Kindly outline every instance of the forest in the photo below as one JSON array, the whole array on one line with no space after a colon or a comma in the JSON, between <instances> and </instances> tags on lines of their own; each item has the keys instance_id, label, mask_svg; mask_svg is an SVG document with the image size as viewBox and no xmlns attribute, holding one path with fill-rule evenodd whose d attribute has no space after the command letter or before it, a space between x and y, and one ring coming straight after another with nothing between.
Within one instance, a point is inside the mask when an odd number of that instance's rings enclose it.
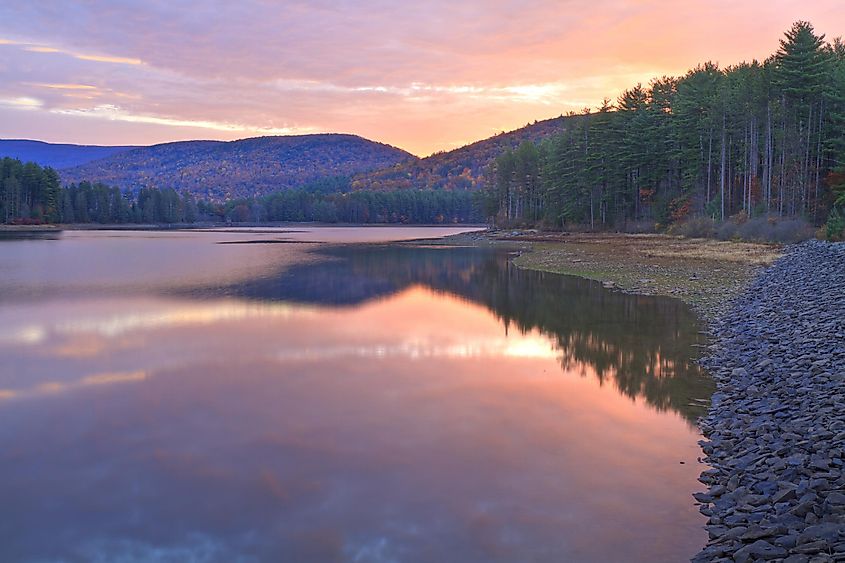
<instances>
[{"instance_id":1,"label":"forest","mask_svg":"<svg viewBox=\"0 0 845 563\"><path fill-rule=\"evenodd\" d=\"M479 211L478 193L464 190L457 191L412 189L384 191L378 190L364 190L321 192L309 187L300 189L279 191L264 197L234 200L223 203L200 202L200 209L203 216L215 221L242 222L256 222L313 221L329 223L407 223L430 224L479 223L484 221Z\"/></svg>"},{"instance_id":2,"label":"forest","mask_svg":"<svg viewBox=\"0 0 845 563\"><path fill-rule=\"evenodd\" d=\"M62 186L58 175L53 168L44 168L31 162L25 164L15 158L0 158L0 217L3 223L54 223L61 220Z\"/></svg>"},{"instance_id":3,"label":"forest","mask_svg":"<svg viewBox=\"0 0 845 563\"><path fill-rule=\"evenodd\" d=\"M349 176L396 165L414 157L403 150L353 135L339 134L314 134L310 135L268 136L229 141L180 141L125 150L73 167L59 170L64 184L98 181L137 193L143 187L175 188L180 194L189 193L198 199L221 200L263 196L279 190L294 189L330 176Z\"/></svg>"},{"instance_id":4,"label":"forest","mask_svg":"<svg viewBox=\"0 0 845 563\"><path fill-rule=\"evenodd\" d=\"M164 224L193 223L198 221L237 222L314 221L332 223L461 223L481 221L476 193L464 191L427 190L376 191L372 190L349 191L349 177L331 177L291 190L281 190L262 197L235 199L221 203L196 199L190 194L180 194L174 189L141 188L136 195L102 183L82 182L63 188L55 169L4 157L0 162L0 217L4 223L19 224L72 223L123 224Z\"/></svg>"},{"instance_id":5,"label":"forest","mask_svg":"<svg viewBox=\"0 0 845 563\"><path fill-rule=\"evenodd\" d=\"M834 229L840 228L845 196L845 48L840 38L827 43L808 22L797 22L786 32L776 53L763 62L753 61L722 69L715 63L704 63L678 78L663 77L625 91L613 105L607 98L599 109L572 116L565 131L536 144L525 143L500 155L492 165L491 181L485 189L484 214L502 224L541 224L554 227L579 226L629 229L640 223L663 227L694 217L707 217L720 222L732 217L799 217L817 225L828 221Z\"/></svg>"},{"instance_id":6,"label":"forest","mask_svg":"<svg viewBox=\"0 0 845 563\"><path fill-rule=\"evenodd\" d=\"M82 182L63 188L57 173L53 168L40 166L31 162L23 163L19 160L7 157L0 160L0 218L6 224L79 223L118 224L123 223L188 223L198 220L198 205L190 195L181 196L173 189L141 189L136 196L101 183Z\"/></svg>"},{"instance_id":7,"label":"forest","mask_svg":"<svg viewBox=\"0 0 845 563\"><path fill-rule=\"evenodd\" d=\"M564 130L567 124L572 118L568 116L562 116L533 122L513 131L501 133L447 152L438 152L427 157L419 159L408 159L397 164L372 171L355 174L351 180L352 189L373 190L430 189L459 190L480 190L485 187L491 163L505 151L514 149L526 142L537 143Z\"/></svg>"}]
</instances>

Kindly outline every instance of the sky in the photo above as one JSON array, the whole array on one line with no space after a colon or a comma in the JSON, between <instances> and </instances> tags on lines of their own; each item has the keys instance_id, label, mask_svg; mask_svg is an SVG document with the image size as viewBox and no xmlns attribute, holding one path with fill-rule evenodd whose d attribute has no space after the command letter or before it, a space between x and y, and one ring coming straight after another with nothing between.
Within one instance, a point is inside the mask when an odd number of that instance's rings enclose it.
<instances>
[{"instance_id":1,"label":"sky","mask_svg":"<svg viewBox=\"0 0 845 563\"><path fill-rule=\"evenodd\" d=\"M398 2L394 0L231 1L195 0L28 1L0 0L0 137L89 144L147 144L190 139L234 139L257 136L332 132L351 133L396 146L421 156L453 148L539 120L600 105L603 98L615 99L624 89L654 77L680 75L701 62L714 61L724 66L772 55L783 32L796 20L808 20L829 39L845 34L845 14L841 0L510 0Z\"/></svg>"}]
</instances>

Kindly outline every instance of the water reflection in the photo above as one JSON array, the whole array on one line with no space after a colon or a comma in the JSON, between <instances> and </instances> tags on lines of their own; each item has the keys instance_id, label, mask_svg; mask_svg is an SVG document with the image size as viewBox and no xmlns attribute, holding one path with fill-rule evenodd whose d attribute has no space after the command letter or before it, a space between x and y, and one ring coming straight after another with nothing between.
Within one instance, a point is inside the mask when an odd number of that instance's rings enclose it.
<instances>
[{"instance_id":1,"label":"water reflection","mask_svg":"<svg viewBox=\"0 0 845 563\"><path fill-rule=\"evenodd\" d=\"M593 372L602 382L609 381L629 397L642 397L659 409L670 408L683 414L692 422L706 410L695 399L708 398L714 389L713 381L704 375L693 360L694 347L702 343L694 313L680 301L651 296L631 296L605 290L599 283L577 278L519 269L510 262L509 252L502 250L415 246L358 246L321 250L328 260L312 262L233 286L212 288L208 291L262 300L269 299L310 304L354 305L391 295L416 283L481 304L495 313L507 329L525 332L536 329L554 339L562 366L566 371Z\"/></svg>"},{"instance_id":2,"label":"water reflection","mask_svg":"<svg viewBox=\"0 0 845 563\"><path fill-rule=\"evenodd\" d=\"M219 234L207 234L182 243L206 268L190 272L155 269L164 240L135 241L132 266L103 273L114 291L104 292L98 270L67 272L68 288L60 277L29 274L42 290L36 299L19 298L0 306L0 561L619 561L676 561L692 555L704 540L689 494L695 487L697 444L684 404L702 382L687 361L696 328L687 310L672 301L628 298L576 280L514 270L504 254L477 250L380 246L333 248L294 257L280 245L217 245ZM144 284L120 286L121 277L148 269ZM88 268L95 263L79 244L74 250ZM230 269L254 275L231 278Z\"/></svg>"}]
</instances>

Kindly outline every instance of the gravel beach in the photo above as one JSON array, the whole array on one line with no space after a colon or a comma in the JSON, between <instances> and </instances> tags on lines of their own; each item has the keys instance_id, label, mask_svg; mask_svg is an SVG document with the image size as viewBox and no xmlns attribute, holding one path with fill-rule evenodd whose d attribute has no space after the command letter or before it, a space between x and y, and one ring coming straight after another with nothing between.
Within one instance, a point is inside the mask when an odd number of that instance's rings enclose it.
<instances>
[{"instance_id":1,"label":"gravel beach","mask_svg":"<svg viewBox=\"0 0 845 563\"><path fill-rule=\"evenodd\" d=\"M707 527L711 541L692 561L764 561L806 562L845 561L845 245L810 241L790 248L785 255L762 273L734 302L728 313L711 325L714 341L703 363L718 383L708 416L699 422L706 439L701 442L710 469L703 472L700 480L710 489L694 495L708 519Z\"/></svg>"}]
</instances>

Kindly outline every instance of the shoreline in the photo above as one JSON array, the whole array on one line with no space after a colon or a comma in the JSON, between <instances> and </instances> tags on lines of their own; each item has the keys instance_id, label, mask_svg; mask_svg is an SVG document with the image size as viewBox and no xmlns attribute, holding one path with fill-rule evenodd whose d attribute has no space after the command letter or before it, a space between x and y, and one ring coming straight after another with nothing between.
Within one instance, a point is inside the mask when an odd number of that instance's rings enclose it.
<instances>
[{"instance_id":1,"label":"shoreline","mask_svg":"<svg viewBox=\"0 0 845 563\"><path fill-rule=\"evenodd\" d=\"M515 244L521 254L513 261L520 267L574 275L603 282L605 287L629 293L672 296L688 302L705 325L710 342L699 361L718 385L707 414L697 422L702 434L703 463L709 466L698 479L709 490L691 494L706 520L709 541L692 559L695 563L714 562L780 561L787 563L845 561L845 267L845 243L827 243L813 240L788 247L631 235L504 235L473 233L452 239L486 239L480 244ZM657 274L653 283L641 283L644 266ZM704 252L684 255L683 250Z\"/></svg>"},{"instance_id":2,"label":"shoreline","mask_svg":"<svg viewBox=\"0 0 845 563\"><path fill-rule=\"evenodd\" d=\"M88 223L21 225L12 225L0 224L0 233L83 231L175 231L184 230L199 231L211 229L215 230L226 229L231 231L261 229L283 229L302 229L312 227L372 228L397 227L428 227L482 229L486 229L488 225L471 223L414 223L410 224L400 223L332 223L310 222L245 222L237 223L215 222L196 222L194 223L151 224L141 223L124 223L110 224Z\"/></svg>"},{"instance_id":3,"label":"shoreline","mask_svg":"<svg viewBox=\"0 0 845 563\"><path fill-rule=\"evenodd\" d=\"M845 285L845 244L810 241L792 247L779 261L761 273L733 305L730 314L714 324L714 343L701 362L718 384L709 414L699 422L706 439L701 442L710 469L702 473L701 481L710 488L706 493L695 493L702 513L709 518L707 528L711 541L693 560L697 562L775 560L798 563L845 560L845 408L845 306L842 289Z\"/></svg>"},{"instance_id":4,"label":"shoreline","mask_svg":"<svg viewBox=\"0 0 845 563\"><path fill-rule=\"evenodd\" d=\"M539 233L535 231L513 231L507 230L466 233L443 238L443 244L503 245L514 249L519 254L513 261L517 267L580 277L600 282L608 289L636 295L655 295L675 298L685 302L697 313L705 328L725 314L730 305L756 277L763 270L783 255L783 245L695 239L665 235L646 235L603 233Z\"/></svg>"}]
</instances>

